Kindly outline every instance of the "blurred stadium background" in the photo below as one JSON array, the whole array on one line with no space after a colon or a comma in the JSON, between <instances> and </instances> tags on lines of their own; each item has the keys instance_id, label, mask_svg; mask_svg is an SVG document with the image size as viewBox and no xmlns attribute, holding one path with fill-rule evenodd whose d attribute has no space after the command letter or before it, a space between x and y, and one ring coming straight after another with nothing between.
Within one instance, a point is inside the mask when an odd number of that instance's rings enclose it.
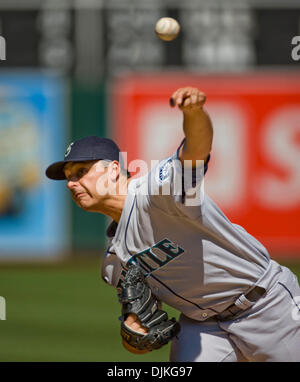
<instances>
[{"instance_id":1,"label":"blurred stadium background","mask_svg":"<svg viewBox=\"0 0 300 382\"><path fill-rule=\"evenodd\" d=\"M168 96L180 85L198 86L208 95L207 107L215 126L214 150L205 186L207 191L233 221L242 225L268 248L272 258L289 267L300 276L300 58L300 51L292 42L293 36L300 36L300 4L298 0L246 0L240 1L158 0L80 0L74 1L0 0L0 34L5 40L1 39L0 84L0 295L6 299L6 321L0 313L0 361L168 361L168 347L144 356L131 355L120 346L118 315L120 310L115 291L100 279L101 258L106 244L105 229L108 222L104 217L82 211L71 203L63 182L51 182L43 176L47 165L62 158L69 143L88 134L115 138L122 150L128 152L128 164L135 158L151 161L171 154L182 138L180 112L168 109ZM181 35L171 43L163 43L154 35L154 24L162 16L175 17L181 24ZM170 313L178 317L178 312L168 308Z\"/></svg>"}]
</instances>

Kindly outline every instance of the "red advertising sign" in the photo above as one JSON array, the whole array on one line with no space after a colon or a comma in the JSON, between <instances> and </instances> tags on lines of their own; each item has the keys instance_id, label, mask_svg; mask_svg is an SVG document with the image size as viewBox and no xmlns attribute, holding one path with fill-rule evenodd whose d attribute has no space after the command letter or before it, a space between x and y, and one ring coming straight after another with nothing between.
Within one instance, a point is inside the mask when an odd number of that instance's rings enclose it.
<instances>
[{"instance_id":1,"label":"red advertising sign","mask_svg":"<svg viewBox=\"0 0 300 382\"><path fill-rule=\"evenodd\" d=\"M268 73L221 76L188 76L184 74L131 76L116 80L111 88L112 136L126 153L129 167L133 159L140 159L147 162L150 170L151 162L168 156L174 152L184 136L182 128L182 112L169 107L169 97L178 87L189 86L197 87L207 94L206 109L211 117L214 127L214 141L209 169L205 178L205 191L221 208L231 221L241 225L264 244L272 255L300 255L300 75L286 73L266 74ZM140 174L147 170L141 161ZM139 169L128 168L134 172Z\"/></svg>"}]
</instances>

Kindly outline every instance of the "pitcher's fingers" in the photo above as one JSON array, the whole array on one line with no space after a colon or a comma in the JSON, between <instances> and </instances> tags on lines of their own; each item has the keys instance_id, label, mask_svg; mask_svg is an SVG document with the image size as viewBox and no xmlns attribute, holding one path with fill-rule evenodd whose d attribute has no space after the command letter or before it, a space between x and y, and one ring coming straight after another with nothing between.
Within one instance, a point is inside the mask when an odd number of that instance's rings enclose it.
<instances>
[{"instance_id":1,"label":"pitcher's fingers","mask_svg":"<svg viewBox=\"0 0 300 382\"><path fill-rule=\"evenodd\" d=\"M126 324L130 326L137 321L137 316L134 314L130 313L127 317L125 321Z\"/></svg>"},{"instance_id":2,"label":"pitcher's fingers","mask_svg":"<svg viewBox=\"0 0 300 382\"><path fill-rule=\"evenodd\" d=\"M170 98L170 105L173 106L178 105L178 106L182 105L184 98L185 98L190 95L191 91L191 88L189 87L184 87L186 88L181 88L176 90L172 95Z\"/></svg>"},{"instance_id":3,"label":"pitcher's fingers","mask_svg":"<svg viewBox=\"0 0 300 382\"><path fill-rule=\"evenodd\" d=\"M173 92L169 100L171 106L174 107L176 105L176 101L177 95L180 89L177 89L177 90Z\"/></svg>"},{"instance_id":4,"label":"pitcher's fingers","mask_svg":"<svg viewBox=\"0 0 300 382\"><path fill-rule=\"evenodd\" d=\"M199 90L194 88L191 92L191 104L196 104L200 101L198 101Z\"/></svg>"},{"instance_id":5,"label":"pitcher's fingers","mask_svg":"<svg viewBox=\"0 0 300 382\"><path fill-rule=\"evenodd\" d=\"M131 325L131 329L135 330L136 331L144 334L147 333L147 329L143 327L139 324L136 322L135 322Z\"/></svg>"},{"instance_id":6,"label":"pitcher's fingers","mask_svg":"<svg viewBox=\"0 0 300 382\"><path fill-rule=\"evenodd\" d=\"M183 105L186 98L189 98L191 94L191 88L184 88L180 90L177 96L176 103L179 106Z\"/></svg>"},{"instance_id":7,"label":"pitcher's fingers","mask_svg":"<svg viewBox=\"0 0 300 382\"><path fill-rule=\"evenodd\" d=\"M192 102L191 97L187 97L187 99L186 97L183 103L184 104L180 106L185 107L186 107L192 104Z\"/></svg>"},{"instance_id":8,"label":"pitcher's fingers","mask_svg":"<svg viewBox=\"0 0 300 382\"><path fill-rule=\"evenodd\" d=\"M206 94L202 92L199 92L198 97L199 102L203 105L205 103L206 99Z\"/></svg>"}]
</instances>

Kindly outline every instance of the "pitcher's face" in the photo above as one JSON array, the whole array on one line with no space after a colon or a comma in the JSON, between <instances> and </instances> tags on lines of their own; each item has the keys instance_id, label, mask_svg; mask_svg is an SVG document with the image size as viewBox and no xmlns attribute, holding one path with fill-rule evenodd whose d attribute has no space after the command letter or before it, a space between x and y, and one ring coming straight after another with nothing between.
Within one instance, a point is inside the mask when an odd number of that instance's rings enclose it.
<instances>
[{"instance_id":1,"label":"pitcher's face","mask_svg":"<svg viewBox=\"0 0 300 382\"><path fill-rule=\"evenodd\" d=\"M84 162L71 162L66 164L64 170L67 181L67 188L70 190L72 198L78 206L87 211L97 211L96 207L105 196L105 192L101 192L105 185L107 174L107 169L101 165L101 161L88 161Z\"/></svg>"}]
</instances>

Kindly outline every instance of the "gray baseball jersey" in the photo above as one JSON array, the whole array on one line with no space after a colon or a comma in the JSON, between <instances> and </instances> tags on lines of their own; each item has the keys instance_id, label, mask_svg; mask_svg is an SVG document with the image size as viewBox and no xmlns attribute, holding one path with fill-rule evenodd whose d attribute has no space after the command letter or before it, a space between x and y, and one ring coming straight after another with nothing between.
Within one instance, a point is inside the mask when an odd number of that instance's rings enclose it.
<instances>
[{"instance_id":1,"label":"gray baseball jersey","mask_svg":"<svg viewBox=\"0 0 300 382\"><path fill-rule=\"evenodd\" d=\"M178 310L191 319L203 321L218 314L234 303L238 296L246 292L256 284L266 288L274 275L279 272L279 265L271 260L265 247L241 227L229 221L216 204L205 192L204 175L207 169L207 163L195 172L186 167L184 172L178 156L179 148L174 155L161 161L146 175L130 182L122 214L118 225L112 223L108 230L110 242L102 264L102 278L116 288L122 277L122 270L127 268L132 262L139 264L145 272L150 287L159 299Z\"/></svg>"}]
</instances>

